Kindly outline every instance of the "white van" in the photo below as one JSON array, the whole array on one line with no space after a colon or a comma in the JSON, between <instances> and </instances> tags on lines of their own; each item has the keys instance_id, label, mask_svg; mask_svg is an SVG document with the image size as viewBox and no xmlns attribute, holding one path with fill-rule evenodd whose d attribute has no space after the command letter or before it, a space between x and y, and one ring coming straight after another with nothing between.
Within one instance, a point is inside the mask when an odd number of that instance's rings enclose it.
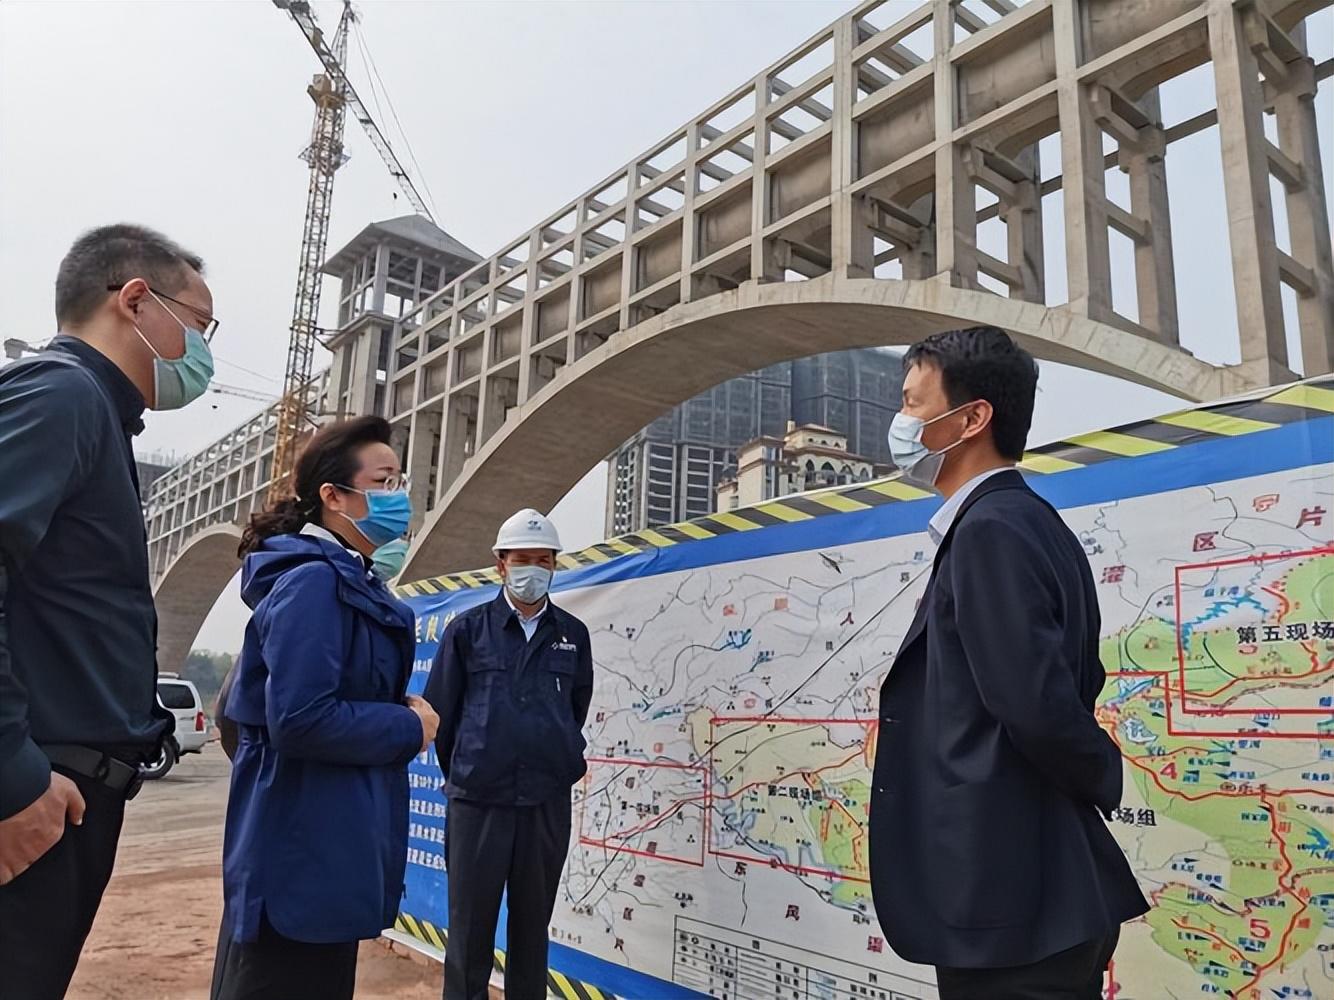
<instances>
[{"instance_id":1,"label":"white van","mask_svg":"<svg viewBox=\"0 0 1334 1000\"><path fill-rule=\"evenodd\" d=\"M182 755L201 751L208 739L208 727L201 697L194 684L175 673L159 673L157 681L157 695L159 703L175 717L175 731L164 742L162 751L157 760L141 769L145 779L156 779L165 776Z\"/></svg>"}]
</instances>

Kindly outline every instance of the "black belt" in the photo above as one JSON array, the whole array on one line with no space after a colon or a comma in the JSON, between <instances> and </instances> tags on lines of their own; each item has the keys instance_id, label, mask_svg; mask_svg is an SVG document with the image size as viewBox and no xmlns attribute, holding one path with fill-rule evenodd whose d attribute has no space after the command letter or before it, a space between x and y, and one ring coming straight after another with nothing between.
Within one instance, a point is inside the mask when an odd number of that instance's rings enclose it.
<instances>
[{"instance_id":1,"label":"black belt","mask_svg":"<svg viewBox=\"0 0 1334 1000\"><path fill-rule=\"evenodd\" d=\"M140 769L99 750L84 746L69 744L52 744L39 747L52 763L99 782L116 792L123 794L127 801L133 799L142 787L143 779Z\"/></svg>"}]
</instances>

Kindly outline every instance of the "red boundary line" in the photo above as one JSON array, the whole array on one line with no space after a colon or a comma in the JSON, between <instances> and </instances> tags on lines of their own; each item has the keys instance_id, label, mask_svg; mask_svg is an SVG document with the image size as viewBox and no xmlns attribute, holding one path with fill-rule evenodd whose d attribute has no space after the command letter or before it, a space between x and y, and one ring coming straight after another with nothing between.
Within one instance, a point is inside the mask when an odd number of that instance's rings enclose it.
<instances>
[{"instance_id":1,"label":"red boundary line","mask_svg":"<svg viewBox=\"0 0 1334 1000\"><path fill-rule=\"evenodd\" d=\"M1261 565L1267 562L1323 555L1334 555L1334 547L1322 546L1305 550L1277 553L1268 553L1226 560L1180 565L1174 568L1174 602L1179 686L1178 691L1179 707L1182 714L1195 717L1218 718L1231 716L1242 717L1264 715L1280 718L1287 716L1321 716L1334 718L1334 708L1302 708L1258 710L1230 708L1210 709L1191 709L1186 700L1190 691L1187 683L1182 628L1181 576L1184 571L1211 569L1243 565ZM1313 733L1251 734L1232 734L1266 738L1327 739L1334 733ZM1260 675L1246 680L1283 680L1279 674L1270 678ZM1202 731L1187 731L1194 735L1219 736L1224 734ZM1171 698L1169 694L1167 701L1169 708L1169 728ZM1173 732L1169 729L1171 735L1187 735Z\"/></svg>"},{"instance_id":2,"label":"red boundary line","mask_svg":"<svg viewBox=\"0 0 1334 1000\"><path fill-rule=\"evenodd\" d=\"M1184 570L1225 567L1248 564L1261 564L1265 562L1315 555L1334 554L1334 546L1322 545L1310 549L1275 553L1266 553L1224 560L1211 561L1189 564L1182 564L1175 568L1179 571Z\"/></svg>"},{"instance_id":3,"label":"red boundary line","mask_svg":"<svg viewBox=\"0 0 1334 1000\"><path fill-rule=\"evenodd\" d=\"M857 877L825 869L818 869L789 864L774 858L764 858L736 853L714 850L710 848L709 855L756 865L760 867L786 871L795 874L823 877L833 881L842 881L870 885L869 879Z\"/></svg>"},{"instance_id":4,"label":"red boundary line","mask_svg":"<svg viewBox=\"0 0 1334 1000\"><path fill-rule=\"evenodd\" d=\"M1108 671L1105 676L1109 679L1117 677L1156 678L1163 692L1167 724L1167 735L1182 737L1204 736L1225 739L1249 739L1270 740L1275 739L1334 740L1334 733L1315 734L1301 733L1274 733L1261 730L1244 730L1216 731L1176 728L1173 717L1173 700L1167 678L1171 678L1172 671Z\"/></svg>"},{"instance_id":5,"label":"red boundary line","mask_svg":"<svg viewBox=\"0 0 1334 1000\"><path fill-rule=\"evenodd\" d=\"M710 719L711 728L716 723L767 723L825 725L841 724L871 726L878 721L875 716L846 718L814 718L783 716L715 716Z\"/></svg>"},{"instance_id":6,"label":"red boundary line","mask_svg":"<svg viewBox=\"0 0 1334 1000\"><path fill-rule=\"evenodd\" d=\"M708 843L709 779L710 772L705 766L670 762L653 762L627 758L587 757L587 764L616 765L697 772L701 777L703 816L700 823L701 831L700 856L698 860L689 859L632 848L620 843L614 843L612 839L596 840L585 836L583 831L588 799L587 786L592 780L591 770L584 775L585 793L581 802L579 843L589 846L609 849L614 851L671 863L703 868L706 862L706 847Z\"/></svg>"},{"instance_id":7,"label":"red boundary line","mask_svg":"<svg viewBox=\"0 0 1334 1000\"><path fill-rule=\"evenodd\" d=\"M657 768L683 770L708 771L702 764L686 764L675 762L668 762L648 761L636 758L625 758L593 757L584 757L587 763L594 764L628 765L649 768Z\"/></svg>"}]
</instances>

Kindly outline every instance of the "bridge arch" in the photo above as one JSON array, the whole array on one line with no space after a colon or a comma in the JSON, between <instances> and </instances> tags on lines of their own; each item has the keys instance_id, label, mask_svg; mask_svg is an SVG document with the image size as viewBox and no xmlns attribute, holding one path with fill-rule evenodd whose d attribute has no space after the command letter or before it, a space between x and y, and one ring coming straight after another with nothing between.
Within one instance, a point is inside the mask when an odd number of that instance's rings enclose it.
<instances>
[{"instance_id":1,"label":"bridge arch","mask_svg":"<svg viewBox=\"0 0 1334 1000\"><path fill-rule=\"evenodd\" d=\"M983 324L1003 327L1037 357L1118 377L1195 402L1242 390L1248 385L1238 371L1215 367L1182 350L1059 308L958 288L933 280L851 279L829 274L805 282L748 284L675 307L623 331L564 370L529 401L511 410L505 422L466 464L428 518L411 551L402 579L414 579L488 563L495 527L505 514L524 505L548 510L599 461L661 413L728 378L803 356L858 347L906 346L938 331Z\"/></svg>"},{"instance_id":2,"label":"bridge arch","mask_svg":"<svg viewBox=\"0 0 1334 1000\"><path fill-rule=\"evenodd\" d=\"M225 524L206 529L193 536L155 584L154 597L159 621L158 644L158 669L170 671L179 670L188 656L199 631L213 606L241 565L236 553L243 531L238 525Z\"/></svg>"}]
</instances>

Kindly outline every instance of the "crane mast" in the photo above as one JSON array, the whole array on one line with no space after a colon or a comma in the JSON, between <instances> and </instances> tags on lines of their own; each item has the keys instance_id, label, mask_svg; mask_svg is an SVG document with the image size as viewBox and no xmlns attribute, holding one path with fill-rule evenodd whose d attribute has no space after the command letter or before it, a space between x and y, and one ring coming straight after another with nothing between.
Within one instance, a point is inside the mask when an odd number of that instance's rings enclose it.
<instances>
[{"instance_id":1,"label":"crane mast","mask_svg":"<svg viewBox=\"0 0 1334 1000\"><path fill-rule=\"evenodd\" d=\"M310 142L301 157L310 167L307 203L283 394L279 406L274 453L267 499L271 503L294 492L290 480L295 464L300 436L309 415L313 356L319 331L318 314L329 223L334 174L347 160L343 142L346 114L352 112L416 212L433 222L432 214L384 135L345 74L348 36L356 17L349 0L343 0L343 11L330 47L307 0L273 0L274 5L291 16L320 60L324 71L315 77L307 91L317 107Z\"/></svg>"},{"instance_id":2,"label":"crane mast","mask_svg":"<svg viewBox=\"0 0 1334 1000\"><path fill-rule=\"evenodd\" d=\"M270 503L292 493L291 475L295 464L297 448L310 406L312 370L322 283L322 267L326 253L334 175L347 159L343 144L346 109L346 77L343 73L332 74L326 71L315 76L307 91L316 106L310 141L300 157L310 166L307 200L282 397L279 406L268 498ZM354 16L350 0L344 0L343 12L335 33L331 54L340 69L345 65L348 33ZM284 3L275 1L280 8L286 7L300 24L299 8L310 19L309 4L300 2ZM309 29L318 37L311 42L323 45L321 30L311 20Z\"/></svg>"}]
</instances>

